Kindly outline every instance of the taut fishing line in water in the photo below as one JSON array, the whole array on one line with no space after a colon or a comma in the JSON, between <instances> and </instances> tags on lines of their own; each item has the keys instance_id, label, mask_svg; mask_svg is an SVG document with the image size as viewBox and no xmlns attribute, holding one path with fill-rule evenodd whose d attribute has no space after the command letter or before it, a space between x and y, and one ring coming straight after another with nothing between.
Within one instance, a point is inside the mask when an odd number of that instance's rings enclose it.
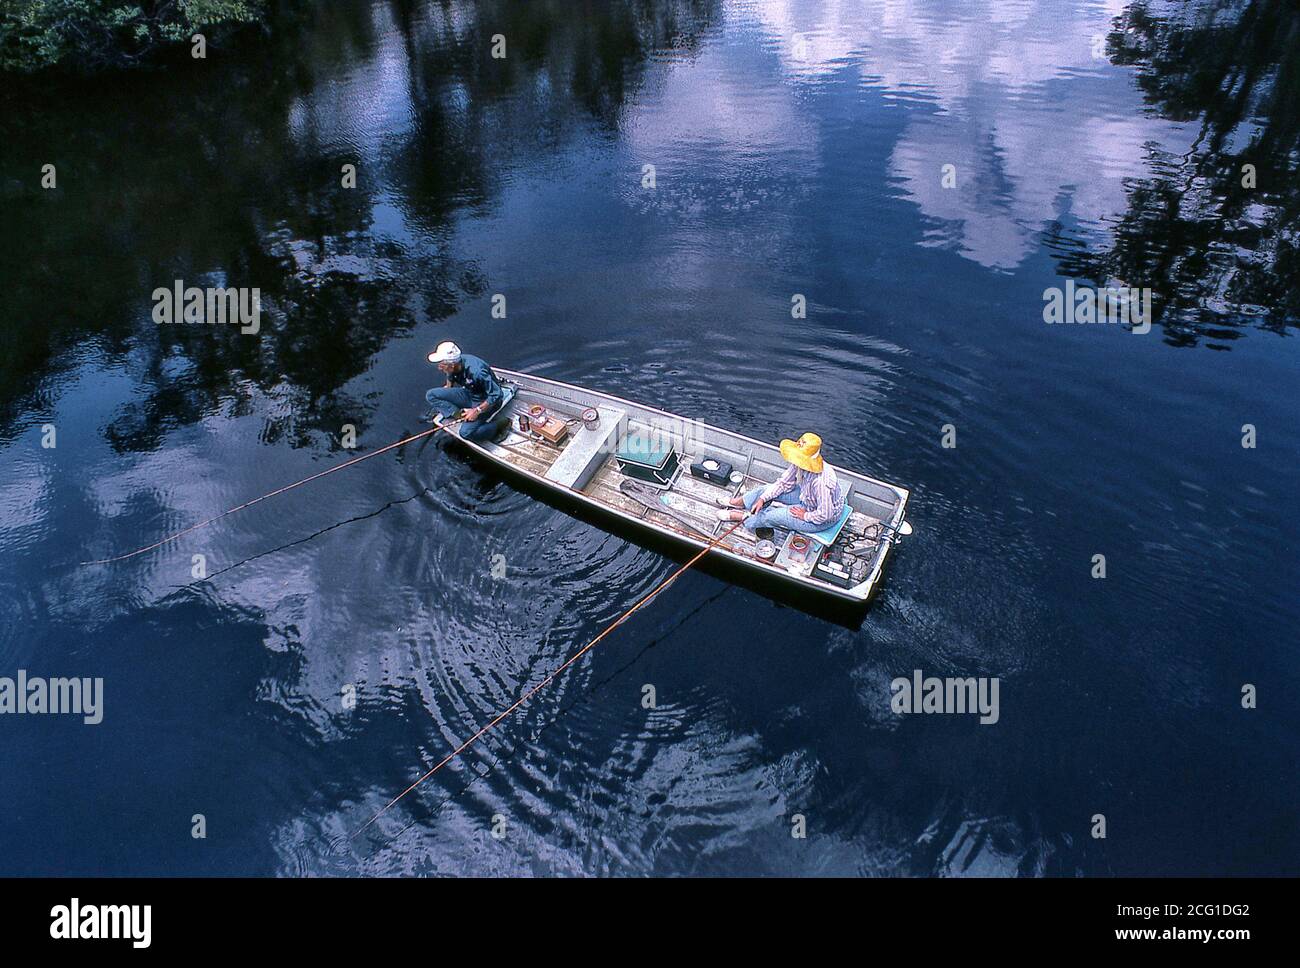
<instances>
[{"instance_id":1,"label":"taut fishing line in water","mask_svg":"<svg viewBox=\"0 0 1300 968\"><path fill-rule=\"evenodd\" d=\"M724 588L679 617L678 621L665 632L648 643L622 667L599 682L567 706L561 707L550 721L542 723L527 739L535 740L551 727L561 722L563 716L590 700L602 689L636 664L651 649L658 645L701 610L727 593L734 586L724 586ZM519 751L520 745L506 754L493 754L495 762L480 772L474 769L474 778L466 782L455 793L450 793L433 806L430 816L435 816L448 802L461 796L503 763L512 761ZM393 842L418 822L420 818L415 818L395 834L385 840L365 860L384 847ZM353 838L349 836L332 839L329 846L333 849Z\"/></svg>"},{"instance_id":2,"label":"taut fishing line in water","mask_svg":"<svg viewBox=\"0 0 1300 968\"><path fill-rule=\"evenodd\" d=\"M360 835L400 800L471 746L545 687L632 615L655 597L740 527L741 522L737 522L728 529L715 537L701 550L635 604L624 612L593 639L545 677L518 699L390 801L353 833L352 838Z\"/></svg>"},{"instance_id":3,"label":"taut fishing line in water","mask_svg":"<svg viewBox=\"0 0 1300 968\"><path fill-rule=\"evenodd\" d=\"M464 418L460 417L390 444L368 454L362 455L303 479L226 510L214 516L173 534L168 535L152 544L118 556L78 563L82 566L115 563L143 554L195 531L225 517L273 497L411 442L437 433L461 422Z\"/></svg>"},{"instance_id":4,"label":"taut fishing line in water","mask_svg":"<svg viewBox=\"0 0 1300 968\"><path fill-rule=\"evenodd\" d=\"M258 559L281 552L290 548L309 542L343 526L372 518L395 506L407 503L430 493L432 488L426 487L408 497L393 500L374 510L329 525L303 537L298 538L279 546L260 552L213 572L205 578L182 584L174 584L170 587L181 589L193 588L201 584L211 583L217 578L226 573Z\"/></svg>"}]
</instances>

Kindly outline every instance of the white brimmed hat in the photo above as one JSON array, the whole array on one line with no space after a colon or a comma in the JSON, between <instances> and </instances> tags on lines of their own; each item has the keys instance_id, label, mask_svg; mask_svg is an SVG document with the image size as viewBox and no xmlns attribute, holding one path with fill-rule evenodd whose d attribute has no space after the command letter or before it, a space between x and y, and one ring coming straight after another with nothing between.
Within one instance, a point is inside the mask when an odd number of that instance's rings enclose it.
<instances>
[{"instance_id":1,"label":"white brimmed hat","mask_svg":"<svg viewBox=\"0 0 1300 968\"><path fill-rule=\"evenodd\" d=\"M443 363L454 363L459 361L462 354L458 345L450 341L444 341L438 345L434 351L429 354L427 358L429 362L434 364Z\"/></svg>"}]
</instances>

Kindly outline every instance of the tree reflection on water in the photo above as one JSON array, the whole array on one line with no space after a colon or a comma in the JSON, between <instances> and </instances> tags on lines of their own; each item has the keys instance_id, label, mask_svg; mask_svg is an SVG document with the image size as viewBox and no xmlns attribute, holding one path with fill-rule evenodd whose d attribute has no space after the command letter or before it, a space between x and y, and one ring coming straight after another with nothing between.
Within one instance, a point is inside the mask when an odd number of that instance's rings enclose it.
<instances>
[{"instance_id":1,"label":"tree reflection on water","mask_svg":"<svg viewBox=\"0 0 1300 968\"><path fill-rule=\"evenodd\" d=\"M18 432L38 416L52 379L84 358L85 347L127 367L142 389L105 430L119 450L153 449L174 429L214 412L265 414L264 439L319 444L373 409L342 390L392 337L451 314L462 301L482 295L486 283L478 266L451 253L450 226L459 213L493 200L503 171L524 152L548 151L586 118L611 127L654 51L693 44L717 12L714 0L610 3L574 15L565 2L437 3L324 4L307 20L281 19L265 44L239 44L200 68L116 75L107 80L17 79L1 93L0 138L8 147L2 178L7 237L34 248L35 257L0 260L0 281L7 303L0 330L10 351L0 363L0 422ZM150 292L177 279L194 286L248 286L262 290L262 332L255 338L202 326L157 326L149 321ZM45 193L29 176L48 161L59 169L58 189ZM488 58L491 36L499 31L511 37L511 56L502 62ZM341 187L340 166L354 161L361 171L355 190ZM387 208L394 224L375 231Z\"/></svg>"},{"instance_id":2,"label":"tree reflection on water","mask_svg":"<svg viewBox=\"0 0 1300 968\"><path fill-rule=\"evenodd\" d=\"M1150 287L1156 294L1156 316L1169 344L1225 349L1252 325L1280 333L1300 319L1300 191L1300 18L1287 0L1215 0L1197 4L1134 3L1118 18L1108 43L1114 63L1136 67L1139 86L1155 109L1171 119L1199 125L1190 153L1182 157L1150 147L1152 176L1135 181L1128 190L1128 209L1119 218L1108 247L1098 251L1079 251L1062 256L1062 271L1099 280L1119 279L1134 287Z\"/></svg>"}]
</instances>

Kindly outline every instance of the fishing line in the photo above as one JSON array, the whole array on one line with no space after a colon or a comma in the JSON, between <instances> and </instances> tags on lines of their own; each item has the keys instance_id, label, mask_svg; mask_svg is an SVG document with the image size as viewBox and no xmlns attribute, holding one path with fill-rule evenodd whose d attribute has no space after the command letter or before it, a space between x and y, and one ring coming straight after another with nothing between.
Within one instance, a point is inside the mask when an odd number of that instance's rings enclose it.
<instances>
[{"instance_id":1,"label":"fishing line","mask_svg":"<svg viewBox=\"0 0 1300 968\"><path fill-rule=\"evenodd\" d=\"M740 527L741 522L736 522L731 528L714 538L699 552L609 625L594 638L488 723L390 801L352 834L353 839L366 830L400 800L471 746L589 651L605 637L665 589L686 571Z\"/></svg>"},{"instance_id":2,"label":"fishing line","mask_svg":"<svg viewBox=\"0 0 1300 968\"><path fill-rule=\"evenodd\" d=\"M718 592L706 598L692 609L680 616L677 622L662 634L646 643L628 662L603 679L597 682L586 692L580 695L569 704L560 708L552 719L539 725L528 737L528 741L534 742L551 727L560 724L564 717L574 709L590 701L598 692L635 666L652 649L664 641L706 607L719 599L735 586L726 585ZM436 816L446 804L461 797L480 781L484 779L503 764L512 762L525 745L521 743L503 753L493 753L493 763L481 772L474 768L475 776L454 793L449 793L432 807L429 812L430 818ZM362 860L370 860L382 849L390 845L419 822L420 818L416 817L392 836L388 837ZM330 842L330 849L335 850L349 838L337 838Z\"/></svg>"},{"instance_id":3,"label":"fishing line","mask_svg":"<svg viewBox=\"0 0 1300 968\"><path fill-rule=\"evenodd\" d=\"M275 554L316 539L340 527L375 517L391 508L417 499L432 492L432 487L426 487L407 498L395 499L372 511L337 522L301 538L296 539L280 546L257 553L214 572L205 578L179 585L172 584L172 588L185 589L212 582L225 573L266 556Z\"/></svg>"},{"instance_id":4,"label":"fishing line","mask_svg":"<svg viewBox=\"0 0 1300 968\"><path fill-rule=\"evenodd\" d=\"M368 454L362 455L293 483L280 488L225 511L180 531L169 535L152 544L118 556L99 560L80 562L81 566L115 563L143 554L195 531L227 516L283 493L413 441L442 431L462 421L462 416L390 444Z\"/></svg>"}]
</instances>

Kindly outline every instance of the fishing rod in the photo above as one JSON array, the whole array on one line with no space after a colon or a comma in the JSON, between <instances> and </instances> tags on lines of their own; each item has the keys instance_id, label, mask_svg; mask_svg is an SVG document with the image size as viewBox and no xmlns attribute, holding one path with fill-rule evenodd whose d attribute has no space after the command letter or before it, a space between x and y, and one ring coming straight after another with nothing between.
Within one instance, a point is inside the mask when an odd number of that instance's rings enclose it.
<instances>
[{"instance_id":1,"label":"fishing rod","mask_svg":"<svg viewBox=\"0 0 1300 968\"><path fill-rule=\"evenodd\" d=\"M230 515L273 497L408 443L450 428L466 419L461 416L424 431L387 445L375 451L357 457L291 484L284 486L232 508L182 530L166 536L152 544L118 556L78 563L82 566L108 564L126 560L153 550Z\"/></svg>"},{"instance_id":2,"label":"fishing rod","mask_svg":"<svg viewBox=\"0 0 1300 968\"><path fill-rule=\"evenodd\" d=\"M408 794L461 754L497 725L508 717L596 645L611 632L655 597L740 527L741 522L736 522L731 528L714 538L701 550L635 604L624 612L593 639L514 702L391 800L351 835L354 839L376 822L379 818Z\"/></svg>"}]
</instances>

